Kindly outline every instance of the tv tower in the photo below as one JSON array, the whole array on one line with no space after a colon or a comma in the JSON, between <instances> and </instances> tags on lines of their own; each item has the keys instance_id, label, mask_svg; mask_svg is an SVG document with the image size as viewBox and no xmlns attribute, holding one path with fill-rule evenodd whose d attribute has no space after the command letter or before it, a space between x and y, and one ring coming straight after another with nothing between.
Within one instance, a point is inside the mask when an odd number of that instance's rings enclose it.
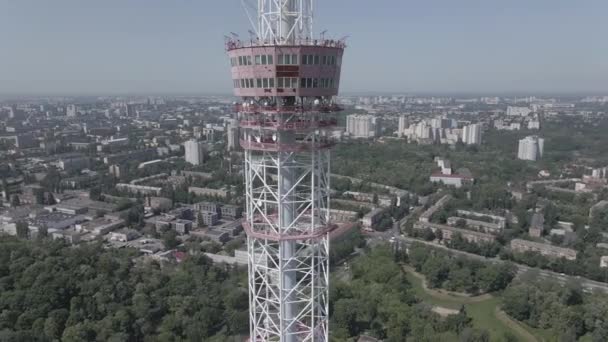
<instances>
[{"instance_id":1,"label":"tv tower","mask_svg":"<svg viewBox=\"0 0 608 342\"><path fill-rule=\"evenodd\" d=\"M240 143L244 150L245 173L246 217L243 224L247 234L250 320L250 341L296 342L305 341L328 341L329 234L334 228L330 221L330 149L332 145L329 130L337 124L335 113L341 110L333 101L338 92L344 40L325 39L324 34L317 38L313 34L313 0L257 0L256 17L248 16L256 31L250 31L250 39L242 39L236 34L226 38L226 48L230 58L234 92L241 100L236 105L241 128Z\"/></svg>"}]
</instances>

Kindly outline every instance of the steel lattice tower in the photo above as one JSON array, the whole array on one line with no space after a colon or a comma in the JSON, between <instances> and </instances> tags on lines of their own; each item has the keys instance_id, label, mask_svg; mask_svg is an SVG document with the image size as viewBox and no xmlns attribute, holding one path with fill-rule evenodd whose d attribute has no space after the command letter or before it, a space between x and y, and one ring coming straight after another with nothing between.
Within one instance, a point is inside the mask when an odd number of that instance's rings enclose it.
<instances>
[{"instance_id":1,"label":"steel lattice tower","mask_svg":"<svg viewBox=\"0 0 608 342\"><path fill-rule=\"evenodd\" d=\"M332 145L329 130L337 124L334 114L341 109L333 102L338 90L344 42L313 37L313 0L257 0L257 18L250 18L256 29L249 41L242 41L235 35L225 41L230 60L235 95L242 99L236 104L241 130L240 142L245 154L246 214L244 225L248 238L248 256L250 315L250 342L271 341L284 342L307 341L328 342L329 234L334 227L330 221L330 149Z\"/></svg>"}]
</instances>

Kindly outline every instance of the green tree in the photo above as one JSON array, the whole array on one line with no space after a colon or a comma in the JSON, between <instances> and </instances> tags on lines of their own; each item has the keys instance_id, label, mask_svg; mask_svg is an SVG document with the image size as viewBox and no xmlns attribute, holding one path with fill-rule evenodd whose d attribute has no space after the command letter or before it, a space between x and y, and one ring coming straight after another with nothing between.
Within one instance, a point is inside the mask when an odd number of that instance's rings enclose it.
<instances>
[{"instance_id":1,"label":"green tree","mask_svg":"<svg viewBox=\"0 0 608 342\"><path fill-rule=\"evenodd\" d=\"M197 214L197 224L198 228L204 228L205 226L202 213L199 211Z\"/></svg>"},{"instance_id":2,"label":"green tree","mask_svg":"<svg viewBox=\"0 0 608 342\"><path fill-rule=\"evenodd\" d=\"M177 238L177 234L174 230L170 230L166 232L162 236L164 244L167 249L172 249L176 248L179 244L180 243L178 239Z\"/></svg>"}]
</instances>

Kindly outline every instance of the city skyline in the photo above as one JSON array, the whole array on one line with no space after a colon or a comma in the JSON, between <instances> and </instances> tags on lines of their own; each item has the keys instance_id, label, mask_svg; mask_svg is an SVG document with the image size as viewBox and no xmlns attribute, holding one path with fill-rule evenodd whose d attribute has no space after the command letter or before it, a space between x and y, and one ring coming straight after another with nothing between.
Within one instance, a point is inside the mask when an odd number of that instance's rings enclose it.
<instances>
[{"instance_id":1,"label":"city skyline","mask_svg":"<svg viewBox=\"0 0 608 342\"><path fill-rule=\"evenodd\" d=\"M598 43L608 31L608 25L601 19L608 5L599 1L570 2L564 1L511 2L507 5L486 4L478 1L465 1L455 4L445 1L396 3L384 0L371 4L352 0L352 6L342 6L337 2L317 2L316 33L325 30L334 38L349 36L348 43L351 54L344 62L345 77L343 83L344 93L374 92L449 93L581 93L586 92L599 93L608 90L607 48ZM146 93L226 94L230 92L229 69L222 48L226 27L233 27L236 33L247 32L246 17L239 1L218 2L212 6L189 1L171 5L158 1L107 1L91 5L69 0L59 0L51 4L39 1L0 2L0 39L8 52L0 62L0 94L63 94L68 95ZM396 62L378 61L380 51Z\"/></svg>"}]
</instances>

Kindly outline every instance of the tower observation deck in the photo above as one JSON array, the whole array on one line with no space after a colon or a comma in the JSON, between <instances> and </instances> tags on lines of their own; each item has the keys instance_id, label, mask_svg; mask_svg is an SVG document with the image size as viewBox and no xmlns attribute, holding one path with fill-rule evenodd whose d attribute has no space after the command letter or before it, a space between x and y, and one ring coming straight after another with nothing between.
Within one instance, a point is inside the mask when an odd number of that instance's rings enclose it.
<instances>
[{"instance_id":1,"label":"tower observation deck","mask_svg":"<svg viewBox=\"0 0 608 342\"><path fill-rule=\"evenodd\" d=\"M257 0L257 15L255 22L255 36L244 42L235 37L226 39L226 47L230 62L235 95L241 100L235 105L241 127L240 143L244 150L245 158L246 212L244 226L247 234L250 320L250 342L271 341L275 342L328 341L329 234L335 227L330 221L330 150L332 142L329 132L337 123L335 115L341 110L333 98L338 94L344 42L313 37L313 0Z\"/></svg>"}]
</instances>

